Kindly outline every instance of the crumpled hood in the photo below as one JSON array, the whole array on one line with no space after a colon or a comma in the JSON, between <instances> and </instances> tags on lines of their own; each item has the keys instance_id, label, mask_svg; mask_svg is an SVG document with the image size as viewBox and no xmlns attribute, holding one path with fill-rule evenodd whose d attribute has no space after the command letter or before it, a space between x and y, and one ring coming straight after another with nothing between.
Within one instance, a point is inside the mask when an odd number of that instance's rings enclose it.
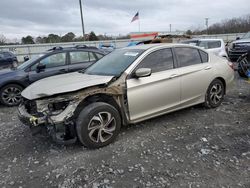
<instances>
[{"instance_id":1,"label":"crumpled hood","mask_svg":"<svg viewBox=\"0 0 250 188\"><path fill-rule=\"evenodd\" d=\"M91 75L75 72L73 73L65 74L49 77L38 81L34 83L29 86L22 92L22 96L27 99L32 100L48 96L51 96L57 94L75 91L92 86L108 83L113 77L114 76L109 76Z\"/></svg>"}]
</instances>

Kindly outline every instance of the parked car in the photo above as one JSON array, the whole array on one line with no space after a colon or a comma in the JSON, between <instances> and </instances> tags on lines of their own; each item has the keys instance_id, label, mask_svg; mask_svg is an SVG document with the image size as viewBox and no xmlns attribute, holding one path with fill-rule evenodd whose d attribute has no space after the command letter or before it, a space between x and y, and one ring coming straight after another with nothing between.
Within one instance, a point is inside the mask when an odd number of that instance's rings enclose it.
<instances>
[{"instance_id":1,"label":"parked car","mask_svg":"<svg viewBox=\"0 0 250 188\"><path fill-rule=\"evenodd\" d=\"M231 61L236 62L239 58L242 55L248 52L249 50L250 52L250 32L246 33L242 38L237 38L237 40L232 42L229 46L228 49L228 54Z\"/></svg>"},{"instance_id":2,"label":"parked car","mask_svg":"<svg viewBox=\"0 0 250 188\"><path fill-rule=\"evenodd\" d=\"M12 52L8 51L1 51L0 54L0 69L10 67L16 67L18 65L18 61L17 58Z\"/></svg>"},{"instance_id":3,"label":"parked car","mask_svg":"<svg viewBox=\"0 0 250 188\"><path fill-rule=\"evenodd\" d=\"M118 49L109 54L90 67L84 72L78 72L50 77L36 82L32 84L23 91L24 103L18 108L20 120L25 124L30 126L32 132L37 133L42 129L46 128L55 140L63 143L74 142L78 139L85 146L89 148L97 148L105 146L113 141L117 136L122 125L140 122L157 116L201 103L210 108L218 107L222 102L227 89L229 88L234 78L234 72L230 63L225 59L207 52L199 48L181 44L148 44Z\"/></svg>"},{"instance_id":4,"label":"parked car","mask_svg":"<svg viewBox=\"0 0 250 188\"><path fill-rule=\"evenodd\" d=\"M180 42L184 44L189 44L193 45L198 46L207 50L210 52L214 52L213 53L222 57L228 58L228 56L225 48L225 44L223 40L221 39L191 39L189 40L185 40Z\"/></svg>"},{"instance_id":5,"label":"parked car","mask_svg":"<svg viewBox=\"0 0 250 188\"><path fill-rule=\"evenodd\" d=\"M47 52L27 61L20 65L16 68L0 70L0 102L7 106L15 106L20 104L22 98L21 95L21 91L26 87L32 83L43 78L59 74L64 74L70 72L78 71L86 68L104 56L105 54L103 51L96 48L83 46L75 46L77 47L65 48L54 48L48 51Z\"/></svg>"}]
</instances>

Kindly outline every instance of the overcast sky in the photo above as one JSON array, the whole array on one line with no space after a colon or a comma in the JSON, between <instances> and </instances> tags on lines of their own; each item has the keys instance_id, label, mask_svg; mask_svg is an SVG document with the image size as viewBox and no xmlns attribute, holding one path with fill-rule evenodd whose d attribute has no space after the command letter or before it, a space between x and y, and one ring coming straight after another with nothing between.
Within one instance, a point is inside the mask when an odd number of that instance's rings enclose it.
<instances>
[{"instance_id":1,"label":"overcast sky","mask_svg":"<svg viewBox=\"0 0 250 188\"><path fill-rule=\"evenodd\" d=\"M173 30L183 30L199 28L205 28L205 17L209 17L209 24L215 23L225 19L249 14L249 0L219 0L215 1L209 0L83 0L83 10L86 34L93 31L98 34L106 34L111 35L126 34L130 32L138 31L138 21L131 23L131 19L139 10L140 18L141 31L168 31L171 23ZM61 35L71 31L78 35L81 35L81 26L79 6L79 0L0 0L0 34L4 35L8 38L20 38L27 35L37 36L40 35L46 35L50 33L54 33Z\"/></svg>"}]
</instances>

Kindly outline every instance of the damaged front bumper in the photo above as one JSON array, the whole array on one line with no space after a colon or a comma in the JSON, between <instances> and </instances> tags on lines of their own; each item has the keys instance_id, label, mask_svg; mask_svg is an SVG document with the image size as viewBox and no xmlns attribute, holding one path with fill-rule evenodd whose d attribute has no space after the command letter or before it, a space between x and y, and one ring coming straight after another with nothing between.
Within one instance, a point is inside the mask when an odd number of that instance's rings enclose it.
<instances>
[{"instance_id":1,"label":"damaged front bumper","mask_svg":"<svg viewBox=\"0 0 250 188\"><path fill-rule=\"evenodd\" d=\"M28 113L24 105L22 105L18 107L18 116L20 121L24 124L29 126L30 127L34 127L38 126L43 125L46 123L46 118L44 117L37 117L32 115Z\"/></svg>"},{"instance_id":2,"label":"damaged front bumper","mask_svg":"<svg viewBox=\"0 0 250 188\"><path fill-rule=\"evenodd\" d=\"M44 103L39 103L39 102L34 105L37 105L35 109L36 109L36 112L30 112L30 109L27 109L27 105L23 104L18 107L18 116L21 122L26 125L29 126L31 131L33 135L40 133L44 130L45 130L52 136L53 140L59 143L65 144L70 143L74 143L76 140L75 127L73 118L74 112L76 108L78 103L70 102L68 104L65 108L60 110L60 111L55 112L51 112L47 107L48 105Z\"/></svg>"}]
</instances>

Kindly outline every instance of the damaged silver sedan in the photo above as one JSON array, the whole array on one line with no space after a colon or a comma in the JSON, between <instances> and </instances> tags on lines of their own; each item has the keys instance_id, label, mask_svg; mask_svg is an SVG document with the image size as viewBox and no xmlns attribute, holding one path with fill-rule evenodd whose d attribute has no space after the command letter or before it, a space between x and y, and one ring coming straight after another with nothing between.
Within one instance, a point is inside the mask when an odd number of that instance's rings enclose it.
<instances>
[{"instance_id":1,"label":"damaged silver sedan","mask_svg":"<svg viewBox=\"0 0 250 188\"><path fill-rule=\"evenodd\" d=\"M21 93L24 98L24 102L19 108L19 118L24 124L29 125L34 135L45 128L57 142L64 143L72 143L78 140L85 146L89 148L99 148L107 145L113 141L117 136L122 125L140 122L167 113L201 103L210 108L218 107L222 102L227 90L231 84L234 78L234 72L230 64L225 59L209 53L199 48L181 44L153 44L147 45L135 46L117 50L104 57L85 71L55 76L43 79L31 85Z\"/></svg>"}]
</instances>

